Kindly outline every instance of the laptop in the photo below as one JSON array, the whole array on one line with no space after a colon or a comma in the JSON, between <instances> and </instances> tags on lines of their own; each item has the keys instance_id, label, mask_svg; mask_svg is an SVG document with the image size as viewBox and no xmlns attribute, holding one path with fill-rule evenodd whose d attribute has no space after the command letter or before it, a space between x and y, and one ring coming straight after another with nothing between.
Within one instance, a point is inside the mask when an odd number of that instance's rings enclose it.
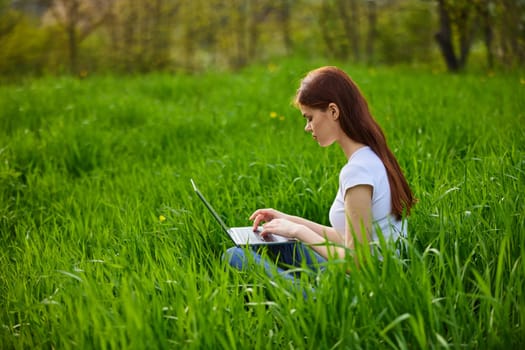
<instances>
[{"instance_id":1,"label":"laptop","mask_svg":"<svg viewBox=\"0 0 525 350\"><path fill-rule=\"evenodd\" d=\"M228 227L197 187L192 178L190 180L194 190L198 196L224 231L227 233L236 246L254 245L263 245L280 244L292 242L296 240L274 234L270 234L264 237L260 236L258 232L262 232L262 227L259 227L255 233L252 226L246 227Z\"/></svg>"}]
</instances>

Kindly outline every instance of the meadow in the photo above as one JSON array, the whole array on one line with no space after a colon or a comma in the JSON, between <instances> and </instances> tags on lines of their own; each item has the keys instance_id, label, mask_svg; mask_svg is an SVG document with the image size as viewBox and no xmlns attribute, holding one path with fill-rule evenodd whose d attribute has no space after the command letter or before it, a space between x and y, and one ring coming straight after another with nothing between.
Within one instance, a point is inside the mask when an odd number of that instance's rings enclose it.
<instances>
[{"instance_id":1,"label":"meadow","mask_svg":"<svg viewBox=\"0 0 525 350\"><path fill-rule=\"evenodd\" d=\"M300 78L316 64L291 61L267 66L252 67L236 73L207 73L198 75L88 76L84 78L48 77L0 86L0 339L1 349L143 349L147 348L304 349L510 349L525 347L525 190L525 73L466 73L454 75L422 69L341 66L358 82L400 163L419 202L410 217L407 249L400 254L385 246L383 262L372 259L359 270L350 261L333 261L321 275L304 272L301 284L308 288L309 298L279 278L272 280L256 267L250 272L231 271L220 258L231 244L191 189L191 177L230 225L249 225L248 216L258 207L272 207L328 224L328 213L337 185L337 176L346 159L338 147L320 148L304 130L304 120L291 103Z\"/></svg>"}]
</instances>

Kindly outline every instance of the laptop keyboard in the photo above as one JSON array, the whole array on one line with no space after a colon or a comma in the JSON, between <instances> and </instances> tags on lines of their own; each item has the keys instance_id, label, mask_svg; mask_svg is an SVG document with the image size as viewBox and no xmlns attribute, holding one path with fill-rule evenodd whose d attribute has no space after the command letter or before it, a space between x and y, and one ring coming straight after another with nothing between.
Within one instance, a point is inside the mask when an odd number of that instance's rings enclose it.
<instances>
[{"instance_id":1,"label":"laptop keyboard","mask_svg":"<svg viewBox=\"0 0 525 350\"><path fill-rule=\"evenodd\" d=\"M233 230L233 234L236 236L235 239L241 241L243 241L243 237L247 236L249 237L249 241L253 243L258 242L272 242L277 240L271 235L264 237L260 236L257 232L254 232L251 228L247 227L248 228L235 228L235 230Z\"/></svg>"}]
</instances>

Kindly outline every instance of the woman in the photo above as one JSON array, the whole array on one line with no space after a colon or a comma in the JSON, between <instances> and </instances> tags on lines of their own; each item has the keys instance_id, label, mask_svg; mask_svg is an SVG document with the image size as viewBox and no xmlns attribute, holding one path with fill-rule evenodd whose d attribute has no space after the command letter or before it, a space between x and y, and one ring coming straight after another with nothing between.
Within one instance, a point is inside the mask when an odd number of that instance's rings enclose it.
<instances>
[{"instance_id":1,"label":"woman","mask_svg":"<svg viewBox=\"0 0 525 350\"><path fill-rule=\"evenodd\" d=\"M406 234L406 225L403 219L404 215L408 216L415 201L407 182L394 156L388 147L383 132L371 115L366 101L356 85L346 73L335 67L322 67L308 73L301 83L296 95L295 103L306 120L305 131L310 132L315 140L323 147L336 143L341 147L348 161L339 173L339 187L329 212L330 226L326 226L295 216L289 215L273 209L258 209L249 217L253 222L254 231L263 222L262 236L271 233L294 238L300 243L269 247L286 264L298 266L303 262L313 269L318 262L334 258L343 258L359 244L367 245L371 242L378 241L378 229L386 240L394 240ZM226 251L229 264L243 270L249 262L245 249L234 247ZM257 263L263 264L270 275L276 268L254 251L249 251ZM292 279L294 275L288 275L285 270L278 268L279 273Z\"/></svg>"}]
</instances>

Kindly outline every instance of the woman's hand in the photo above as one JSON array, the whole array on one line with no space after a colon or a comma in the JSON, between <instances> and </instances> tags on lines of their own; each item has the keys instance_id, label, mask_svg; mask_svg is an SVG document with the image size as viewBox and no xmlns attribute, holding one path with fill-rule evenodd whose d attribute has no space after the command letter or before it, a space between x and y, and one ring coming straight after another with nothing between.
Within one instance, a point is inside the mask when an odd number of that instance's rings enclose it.
<instances>
[{"instance_id":1,"label":"woman's hand","mask_svg":"<svg viewBox=\"0 0 525 350\"><path fill-rule=\"evenodd\" d=\"M253 226L253 230L256 231L261 223L264 222L268 223L273 220L276 219L283 219L287 217L287 215L274 209L270 208L265 208L267 209L259 209L257 210L251 215L249 219L254 221Z\"/></svg>"},{"instance_id":2,"label":"woman's hand","mask_svg":"<svg viewBox=\"0 0 525 350\"><path fill-rule=\"evenodd\" d=\"M269 234L274 234L285 237L292 238L297 238L299 230L304 229L304 226L293 222L287 219L281 218L277 218L279 219L274 219L264 224L262 232L259 234L264 237Z\"/></svg>"}]
</instances>

